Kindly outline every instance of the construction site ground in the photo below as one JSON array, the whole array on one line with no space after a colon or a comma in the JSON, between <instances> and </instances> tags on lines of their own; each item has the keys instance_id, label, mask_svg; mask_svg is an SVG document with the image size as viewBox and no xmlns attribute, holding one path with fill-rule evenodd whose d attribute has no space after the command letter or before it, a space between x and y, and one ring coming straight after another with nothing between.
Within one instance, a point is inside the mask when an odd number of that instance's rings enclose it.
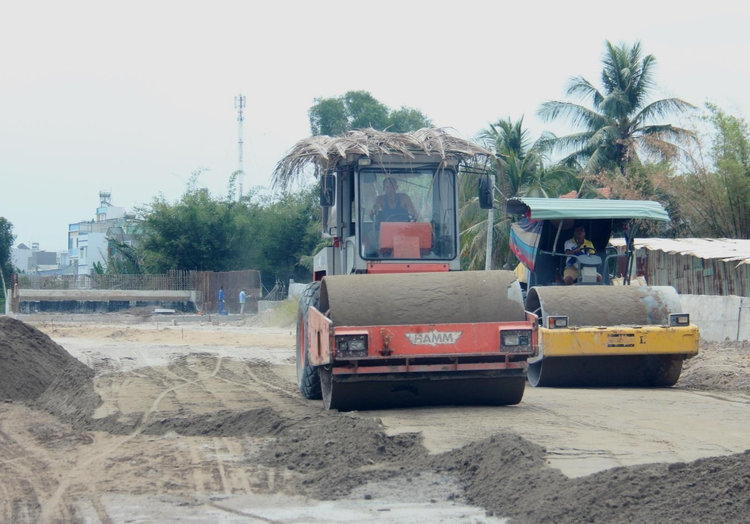
<instances>
[{"instance_id":1,"label":"construction site ground","mask_svg":"<svg viewBox=\"0 0 750 524\"><path fill-rule=\"evenodd\" d=\"M747 522L750 518L750 398L750 345L746 343L703 343L701 355L689 362L677 387L666 389L527 389L521 405L509 407L434 407L346 413L324 412L321 401L303 400L295 385L294 328L261 327L241 317L156 319L104 315L85 318L39 315L22 320L40 329L87 367L62 374L39 399L0 403L0 522L169 523L173 522L280 523L319 522L478 522Z\"/></svg>"}]
</instances>

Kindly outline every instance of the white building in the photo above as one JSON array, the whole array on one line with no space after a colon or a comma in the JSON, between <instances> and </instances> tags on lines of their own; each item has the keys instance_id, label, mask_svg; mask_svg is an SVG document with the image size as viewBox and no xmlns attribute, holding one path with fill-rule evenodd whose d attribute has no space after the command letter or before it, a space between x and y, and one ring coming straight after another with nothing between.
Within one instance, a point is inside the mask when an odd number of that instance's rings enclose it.
<instances>
[{"instance_id":1,"label":"white building","mask_svg":"<svg viewBox=\"0 0 750 524\"><path fill-rule=\"evenodd\" d=\"M22 243L16 247L12 248L11 261L13 267L21 271L27 271L29 268L29 262L31 258L32 254L32 250L27 246Z\"/></svg>"},{"instance_id":2,"label":"white building","mask_svg":"<svg viewBox=\"0 0 750 524\"><path fill-rule=\"evenodd\" d=\"M69 224L68 241L68 262L78 266L77 275L88 275L92 273L94 267L97 263L106 269L109 256L109 240L108 233L110 228L117 227L122 228L127 220L135 218L127 213L125 208L111 205L111 193L107 191L99 191L100 204L96 211L96 216L95 220L81 222Z\"/></svg>"}]
</instances>

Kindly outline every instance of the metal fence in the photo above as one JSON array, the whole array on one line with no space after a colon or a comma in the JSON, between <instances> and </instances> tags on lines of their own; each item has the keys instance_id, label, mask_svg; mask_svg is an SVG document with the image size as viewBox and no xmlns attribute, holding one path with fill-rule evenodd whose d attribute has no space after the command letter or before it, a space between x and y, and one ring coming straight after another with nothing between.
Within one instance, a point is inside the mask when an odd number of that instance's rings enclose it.
<instances>
[{"instance_id":1,"label":"metal fence","mask_svg":"<svg viewBox=\"0 0 750 524\"><path fill-rule=\"evenodd\" d=\"M244 288L247 294L245 313L257 313L258 309L257 302L262 296L261 276L259 271L253 270L244 270L242 271L216 272L200 272L196 279L196 290L200 292L201 302L198 306L203 312L217 313L219 308L219 291L223 286L225 294L225 309L230 313L236 313L240 311L239 294Z\"/></svg>"},{"instance_id":2,"label":"metal fence","mask_svg":"<svg viewBox=\"0 0 750 524\"><path fill-rule=\"evenodd\" d=\"M727 262L716 259L705 259L685 254L674 254L656 250L649 250L641 248L637 250L637 275L644 275L649 285L662 285L673 286L681 294L710 295L726 295L750 296L750 265L744 264L740 265L735 261Z\"/></svg>"}]
</instances>

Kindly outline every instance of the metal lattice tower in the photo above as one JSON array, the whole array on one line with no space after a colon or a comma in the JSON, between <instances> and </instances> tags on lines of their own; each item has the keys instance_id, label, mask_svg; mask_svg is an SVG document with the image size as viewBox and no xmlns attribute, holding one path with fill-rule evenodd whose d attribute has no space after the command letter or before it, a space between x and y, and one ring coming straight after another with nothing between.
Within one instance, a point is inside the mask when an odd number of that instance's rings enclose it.
<instances>
[{"instance_id":1,"label":"metal lattice tower","mask_svg":"<svg viewBox=\"0 0 750 524\"><path fill-rule=\"evenodd\" d=\"M235 107L238 111L238 115L237 119L238 123L238 185L239 191L238 200L241 200L243 193L243 179L244 175L243 156L244 145L243 140L243 127L244 115L243 111L246 106L246 97L241 94L235 97Z\"/></svg>"}]
</instances>

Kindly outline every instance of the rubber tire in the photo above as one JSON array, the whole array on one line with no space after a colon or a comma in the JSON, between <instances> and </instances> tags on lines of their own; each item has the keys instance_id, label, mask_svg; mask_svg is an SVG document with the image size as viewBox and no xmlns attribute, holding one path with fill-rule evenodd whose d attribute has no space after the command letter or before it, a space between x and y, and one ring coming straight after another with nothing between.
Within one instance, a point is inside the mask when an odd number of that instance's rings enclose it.
<instances>
[{"instance_id":1,"label":"rubber tire","mask_svg":"<svg viewBox=\"0 0 750 524\"><path fill-rule=\"evenodd\" d=\"M407 381L342 382L333 381L332 367L320 366L319 371L322 388L324 406L326 410L337 410L341 412L356 410L360 411L427 406L512 406L521 403L525 389L526 378L522 376L489 378L470 378L434 381L424 380L411 384Z\"/></svg>"},{"instance_id":2,"label":"rubber tire","mask_svg":"<svg viewBox=\"0 0 750 524\"><path fill-rule=\"evenodd\" d=\"M340 394L334 397L333 390L334 387L332 379L332 370L322 367L319 371L320 383L324 408L327 410L337 409L341 411L349 411L355 408L343 404L340 400Z\"/></svg>"},{"instance_id":3,"label":"rubber tire","mask_svg":"<svg viewBox=\"0 0 750 524\"><path fill-rule=\"evenodd\" d=\"M302 395L306 398L312 400L318 400L322 399L321 385L318 368L309 364L309 333L307 328L308 324L308 311L310 306L319 307L320 282L313 282L305 288L300 299L297 322L296 339L296 350L295 355L298 386Z\"/></svg>"},{"instance_id":4,"label":"rubber tire","mask_svg":"<svg viewBox=\"0 0 750 524\"><path fill-rule=\"evenodd\" d=\"M529 366L528 379L532 386L537 387L609 388L614 387L670 387L676 384L681 374L683 359L682 355L632 355L622 356L614 355L612 356L577 357L557 357L544 359Z\"/></svg>"}]
</instances>

